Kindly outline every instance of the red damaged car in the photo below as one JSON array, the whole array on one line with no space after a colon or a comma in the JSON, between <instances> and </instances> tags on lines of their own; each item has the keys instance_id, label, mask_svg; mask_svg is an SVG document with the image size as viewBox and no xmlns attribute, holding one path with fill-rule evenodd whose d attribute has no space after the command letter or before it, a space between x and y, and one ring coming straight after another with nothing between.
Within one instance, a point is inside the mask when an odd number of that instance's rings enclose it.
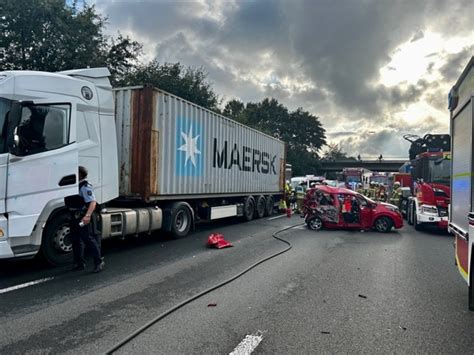
<instances>
[{"instance_id":1,"label":"red damaged car","mask_svg":"<svg viewBox=\"0 0 474 355\"><path fill-rule=\"evenodd\" d=\"M344 188L339 188L323 185L318 185L308 191L303 202L303 212L308 228L315 230L319 230L323 228L334 229L354 229L367 230L374 229L380 232L388 233L394 226L397 230L403 227L403 219L399 210L396 206L386 203L374 201L354 191Z\"/></svg>"}]
</instances>

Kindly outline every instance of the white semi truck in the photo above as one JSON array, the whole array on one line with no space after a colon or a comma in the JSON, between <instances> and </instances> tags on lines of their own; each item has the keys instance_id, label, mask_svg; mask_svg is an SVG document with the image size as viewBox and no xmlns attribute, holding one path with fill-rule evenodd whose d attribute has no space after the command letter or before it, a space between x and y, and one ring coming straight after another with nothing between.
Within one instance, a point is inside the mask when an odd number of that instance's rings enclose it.
<instances>
[{"instance_id":1,"label":"white semi truck","mask_svg":"<svg viewBox=\"0 0 474 355\"><path fill-rule=\"evenodd\" d=\"M146 85L112 90L109 79L110 73L105 67L53 73L26 71L5 71L0 73L0 258L30 257L40 253L53 265L71 261L71 245L68 213L64 206L64 197L78 193L78 166L83 164L89 171L89 180L94 186L96 198L101 207L100 222L102 238L121 237L160 230L184 237L196 222L241 215L247 220L271 214L281 198L285 179L285 146L283 142L168 93Z\"/></svg>"},{"instance_id":2,"label":"white semi truck","mask_svg":"<svg viewBox=\"0 0 474 355\"><path fill-rule=\"evenodd\" d=\"M455 252L456 264L460 273L468 285L469 292L468 301L469 310L474 311L474 261L473 257L474 231L474 195L473 174L474 144L473 140L474 118L474 56L469 62L449 94L449 106L450 114L452 147L451 192L451 198L448 230L455 236Z\"/></svg>"}]
</instances>

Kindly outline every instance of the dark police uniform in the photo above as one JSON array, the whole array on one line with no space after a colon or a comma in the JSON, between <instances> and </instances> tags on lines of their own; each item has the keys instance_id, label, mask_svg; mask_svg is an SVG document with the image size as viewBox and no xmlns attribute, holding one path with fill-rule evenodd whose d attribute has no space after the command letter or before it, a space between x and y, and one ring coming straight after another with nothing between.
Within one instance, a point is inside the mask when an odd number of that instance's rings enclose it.
<instances>
[{"instance_id":1,"label":"dark police uniform","mask_svg":"<svg viewBox=\"0 0 474 355\"><path fill-rule=\"evenodd\" d=\"M94 261L95 268L102 263L100 243L100 238L97 232L97 216L93 212L91 216L91 221L88 225L81 227L80 222L87 212L88 207L91 202L96 201L92 185L84 180L80 182L79 187L78 203L74 207L68 206L72 214L71 233L74 258L74 263L79 267L85 267L84 250L84 246L88 249Z\"/></svg>"}]
</instances>

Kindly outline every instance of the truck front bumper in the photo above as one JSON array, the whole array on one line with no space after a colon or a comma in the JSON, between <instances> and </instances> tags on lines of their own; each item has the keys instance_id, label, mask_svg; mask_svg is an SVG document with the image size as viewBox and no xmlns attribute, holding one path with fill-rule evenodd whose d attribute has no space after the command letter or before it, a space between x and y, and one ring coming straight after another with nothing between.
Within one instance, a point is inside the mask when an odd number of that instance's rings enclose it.
<instances>
[{"instance_id":1,"label":"truck front bumper","mask_svg":"<svg viewBox=\"0 0 474 355\"><path fill-rule=\"evenodd\" d=\"M2 259L13 258L14 256L13 250L11 248L8 239L2 240L0 238L0 259Z\"/></svg>"},{"instance_id":2,"label":"truck front bumper","mask_svg":"<svg viewBox=\"0 0 474 355\"><path fill-rule=\"evenodd\" d=\"M418 223L425 223L435 225L439 228L442 229L447 229L448 227L449 219L446 215L446 217L441 217L433 215L425 214L421 214L421 213L417 215Z\"/></svg>"}]
</instances>

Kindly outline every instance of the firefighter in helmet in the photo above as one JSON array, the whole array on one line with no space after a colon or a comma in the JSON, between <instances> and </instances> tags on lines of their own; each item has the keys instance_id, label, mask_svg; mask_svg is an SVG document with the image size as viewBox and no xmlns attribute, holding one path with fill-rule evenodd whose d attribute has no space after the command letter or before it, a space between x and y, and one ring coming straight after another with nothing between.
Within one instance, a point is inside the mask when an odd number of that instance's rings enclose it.
<instances>
[{"instance_id":1,"label":"firefighter in helmet","mask_svg":"<svg viewBox=\"0 0 474 355\"><path fill-rule=\"evenodd\" d=\"M393 185L393 189L390 196L390 203L400 208L400 204L402 195L402 192L400 182L396 181L395 181Z\"/></svg>"},{"instance_id":2,"label":"firefighter in helmet","mask_svg":"<svg viewBox=\"0 0 474 355\"><path fill-rule=\"evenodd\" d=\"M296 202L297 206L296 207L297 213L303 213L303 203L306 193L306 183L301 183L295 187L296 198Z\"/></svg>"},{"instance_id":3,"label":"firefighter in helmet","mask_svg":"<svg viewBox=\"0 0 474 355\"><path fill-rule=\"evenodd\" d=\"M380 199L380 184L377 182L375 182L375 195L374 197L375 201L379 201Z\"/></svg>"},{"instance_id":4,"label":"firefighter in helmet","mask_svg":"<svg viewBox=\"0 0 474 355\"><path fill-rule=\"evenodd\" d=\"M379 186L379 191L378 200L382 202L386 202L387 199L386 188L384 184L380 183Z\"/></svg>"},{"instance_id":5,"label":"firefighter in helmet","mask_svg":"<svg viewBox=\"0 0 474 355\"><path fill-rule=\"evenodd\" d=\"M376 189L375 182L373 181L371 181L369 185L369 189L367 189L366 194L367 197L375 200L376 196Z\"/></svg>"}]
</instances>

